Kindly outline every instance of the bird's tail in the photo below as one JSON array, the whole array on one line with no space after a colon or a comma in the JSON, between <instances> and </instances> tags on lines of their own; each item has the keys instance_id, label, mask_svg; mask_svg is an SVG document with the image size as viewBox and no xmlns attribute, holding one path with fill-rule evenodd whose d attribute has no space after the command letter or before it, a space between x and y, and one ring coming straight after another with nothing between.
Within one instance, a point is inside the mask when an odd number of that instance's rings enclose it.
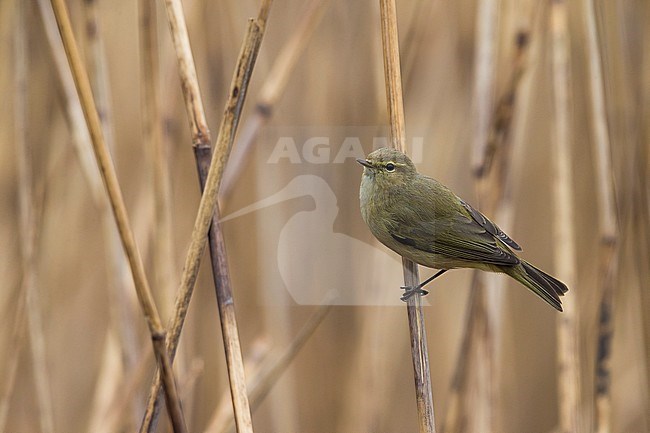
<instances>
[{"instance_id":1,"label":"bird's tail","mask_svg":"<svg viewBox=\"0 0 650 433\"><path fill-rule=\"evenodd\" d=\"M506 273L527 287L558 311L562 311L560 296L563 296L568 290L567 286L560 281L544 272L527 262L522 260L520 265L504 269Z\"/></svg>"}]
</instances>

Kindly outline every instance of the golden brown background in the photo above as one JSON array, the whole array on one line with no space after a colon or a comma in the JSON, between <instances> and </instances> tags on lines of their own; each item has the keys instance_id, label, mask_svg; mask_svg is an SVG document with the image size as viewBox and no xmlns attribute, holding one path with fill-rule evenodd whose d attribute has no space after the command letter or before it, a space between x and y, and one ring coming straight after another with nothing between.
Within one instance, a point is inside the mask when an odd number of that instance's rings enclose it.
<instances>
[{"instance_id":1,"label":"golden brown background","mask_svg":"<svg viewBox=\"0 0 650 433\"><path fill-rule=\"evenodd\" d=\"M425 137L421 171L442 181L473 204L479 204L471 169L477 118L476 80L479 24L492 4L496 14L489 107L492 111L513 80L516 34L527 31L529 40L511 120L509 181L512 223L488 214L525 248L524 257L552 273L557 270L554 254L572 241L553 237L556 220L553 54L553 13L566 13L569 42L569 148L576 274L568 296L575 303L579 366L579 431L596 431L594 382L602 282L599 178L594 131L598 122L605 122L612 175L603 181L614 188L617 241L610 266L614 293L611 351L611 419L604 415L612 432L649 432L650 264L649 198L650 4L642 1L594 1L605 118L591 115L594 104L584 1L398 1L407 133ZM145 325L136 302L129 273L99 197L74 143L73 131L84 128L82 117L70 121L66 109L76 102L64 85L54 55L41 12L50 8L48 1L0 0L0 318L0 430L8 432L53 431L133 431L138 427L154 364ZM273 64L314 4L324 8L305 33L306 43L251 151L250 161L221 205L225 215L277 191L298 174L315 174L327 179L337 197L338 213L333 230L374 245L357 209L360 168L350 158L343 164L264 164L275 142L266 130L300 134L312 127L337 135L345 128L387 125L378 2L333 0L314 1L274 0L240 129L252 118ZM164 130L162 158L142 142L137 1L68 1L77 36L95 86L106 86L109 104L101 111L129 213L164 322L169 318L199 200L197 178L173 51L162 3L158 4L160 96ZM372 306L334 306L252 416L256 432L403 432L416 430L415 396L405 308ZM489 382L470 374L461 411L466 432L558 432L559 398L556 327L562 316L509 280L491 310L498 327L493 328L494 365ZM252 364L249 376L281 354L317 307L296 305L287 295L277 268L278 233L291 215L315 208L311 200L301 197L224 224L244 358ZM209 267L205 258L179 349L176 371L189 431L205 431L228 389L220 328ZM258 1L184 1L184 8L210 128L216 132L247 18L257 14ZM451 271L432 285L425 310L437 426L449 416L450 388L463 335L472 271ZM22 197L34 204L34 261L27 262L19 202ZM363 284L366 277L353 269L331 269L332 277L350 274L350 285ZM397 269L378 269L369 277L378 283L402 272ZM19 126L20 83L26 83L25 125ZM481 404L491 409L491 425L479 416ZM164 161L163 177L154 177L154 161ZM296 242L320 243L305 231ZM25 155L33 170L25 175L20 155ZM327 267L331 252L323 251L321 266ZM24 8L24 22L17 21L18 4ZM331 153L335 155L341 140L332 139ZM479 394L487 388L494 394L486 401ZM169 428L163 415L159 431Z\"/></svg>"}]
</instances>

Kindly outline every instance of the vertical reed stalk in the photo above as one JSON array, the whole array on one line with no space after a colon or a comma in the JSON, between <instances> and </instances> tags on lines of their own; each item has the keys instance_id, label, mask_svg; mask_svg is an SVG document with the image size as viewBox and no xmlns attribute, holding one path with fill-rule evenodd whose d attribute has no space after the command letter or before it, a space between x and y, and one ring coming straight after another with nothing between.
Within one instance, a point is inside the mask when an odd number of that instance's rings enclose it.
<instances>
[{"instance_id":1,"label":"vertical reed stalk","mask_svg":"<svg viewBox=\"0 0 650 433\"><path fill-rule=\"evenodd\" d=\"M143 127L143 145L149 150L152 157L153 169L153 174L152 178L155 208L154 215L154 265L155 281L164 306L162 312L163 316L170 316L175 282L177 278L173 257L174 246L173 241L170 174L167 150L162 135L161 111L159 96L160 77L159 70L156 2L152 0L139 0L139 35L141 63L140 71L141 95L141 108Z\"/></svg>"},{"instance_id":2,"label":"vertical reed stalk","mask_svg":"<svg viewBox=\"0 0 650 433\"><path fill-rule=\"evenodd\" d=\"M635 162L637 177L636 188L636 198L633 203L633 213L636 227L640 228L639 237L641 241L637 243L634 254L639 272L642 323L643 327L643 338L645 349L646 402L645 413L650 415L650 291L647 283L650 279L650 269L646 266L650 261L650 180L650 148L646 145L650 139L650 124L642 121L647 118L650 110L650 56L644 56L642 80L643 94L645 103L640 111L641 125L640 141L637 146ZM643 23L650 17L650 5L646 5ZM646 47L650 40L650 31L646 31L643 41ZM650 425L650 417L648 417L645 425Z\"/></svg>"},{"instance_id":3,"label":"vertical reed stalk","mask_svg":"<svg viewBox=\"0 0 650 433\"><path fill-rule=\"evenodd\" d=\"M90 86L89 78L82 62L74 36L68 12L64 0L52 0L52 5L75 84L79 96L97 160L126 254L128 258L140 304L148 326L157 360L162 371L166 398L170 416L175 432L184 432L186 429L168 354L164 347L165 331L161 323L144 270L144 266L130 225L116 173L102 133L100 120Z\"/></svg>"},{"instance_id":4,"label":"vertical reed stalk","mask_svg":"<svg viewBox=\"0 0 650 433\"><path fill-rule=\"evenodd\" d=\"M556 1L551 4L550 26L552 41L552 70L554 102L553 155L553 180L555 209L553 239L556 272L559 278L573 290L571 295L565 298L563 305L564 312L558 319L557 325L558 363L558 391L559 431L563 433L582 431L579 414L580 406L580 361L578 339L578 316L576 294L577 279L576 275L577 263L574 223L574 202L571 148L573 141L571 129L571 96L569 85L571 76L570 55L570 44L567 17L567 5L565 1Z\"/></svg>"},{"instance_id":5,"label":"vertical reed stalk","mask_svg":"<svg viewBox=\"0 0 650 433\"><path fill-rule=\"evenodd\" d=\"M473 135L472 169L480 184L488 169L484 164L489 164L491 155L487 148L490 142L489 136L493 110L494 88L497 53L498 18L498 2L494 0L486 0L478 4L475 40L476 51L474 65L473 113L474 120ZM474 391L467 396L471 400L472 410L462 416L471 432L479 428L487 432L494 430L495 373L496 369L495 362L496 349L494 323L498 313L493 311L494 303L488 301L488 294L477 286L484 286L486 276L478 276L473 280L476 285L471 289L480 291L471 298L477 305L467 307L485 314L477 314L472 328L468 328L472 336L468 347L474 354L474 360L480 360L475 363L475 380L470 388ZM488 200L490 205L495 204L493 200Z\"/></svg>"},{"instance_id":6,"label":"vertical reed stalk","mask_svg":"<svg viewBox=\"0 0 650 433\"><path fill-rule=\"evenodd\" d=\"M257 20L250 20L246 36L243 42L231 84L213 155L210 146L210 135L208 129L181 3L177 0L167 0L166 5L169 22L178 60L186 108L188 113L201 184L203 192L177 296L167 346L172 358L175 354L198 272L201 256L208 236L210 240L210 246L216 290L230 382L232 400L238 432L253 432L249 403L246 391L245 377L228 269L225 247L218 218L217 196L225 165L231 150L255 62L261 43L270 6L270 0L263 0ZM148 432L155 430L159 405L156 400L160 390L160 380L156 374L149 396L146 413L139 431Z\"/></svg>"},{"instance_id":7,"label":"vertical reed stalk","mask_svg":"<svg viewBox=\"0 0 650 433\"><path fill-rule=\"evenodd\" d=\"M488 144L488 135L490 128L493 105L495 68L496 69L497 50L498 0L486 0L479 3L477 13L477 26L475 39L476 47L476 52L474 64L474 97L473 101L474 123L473 135L474 149L472 157L472 167L475 172L479 172L484 168L480 165L484 160L485 148Z\"/></svg>"},{"instance_id":8,"label":"vertical reed stalk","mask_svg":"<svg viewBox=\"0 0 650 433\"><path fill-rule=\"evenodd\" d=\"M396 5L394 0L380 0L381 28L385 79L388 110L390 119L390 142L391 146L403 152L406 150L406 140L398 34ZM407 308L416 393L416 397L418 416L418 424L420 433L434 433L435 429L434 411L425 323L421 295L417 294L407 301ZM417 286L419 282L418 265L408 259L402 258L405 286Z\"/></svg>"},{"instance_id":9,"label":"vertical reed stalk","mask_svg":"<svg viewBox=\"0 0 650 433\"><path fill-rule=\"evenodd\" d=\"M481 134L487 139L485 143L475 141L475 155L479 158L474 165L474 175L482 209L489 215L500 212L505 219L511 220L514 211L510 197L512 169L512 132L515 116L518 112L516 105L520 91L520 83L526 69L526 62L532 30L520 29L515 35L514 40L515 52L508 84L491 115L492 122L487 133ZM446 433L484 428L479 418L464 406L473 407L471 402L463 405L461 401L461 394L468 392L468 370L473 363L483 364L486 356L495 357L497 346L494 333L500 332L500 327L494 327L495 316L501 313L493 308L499 306L488 302L484 292L485 280L488 276L476 271L472 282L465 320L463 339L460 346L451 387L451 396L443 427ZM495 423L494 392L485 389L483 396L488 402L491 412L480 416L488 416ZM496 387L494 372L484 366L482 376L488 382L487 388ZM491 292L503 287L503 280L491 280L498 287L489 287ZM507 225L499 224L507 229ZM491 370L496 370L493 364Z\"/></svg>"},{"instance_id":10,"label":"vertical reed stalk","mask_svg":"<svg viewBox=\"0 0 650 433\"><path fill-rule=\"evenodd\" d=\"M598 208L598 221L600 242L599 253L599 284L601 296L599 311L598 337L595 382L596 386L595 409L595 428L598 433L606 433L612 430L610 361L613 332L614 297L617 274L618 236L618 227L611 158L611 151L604 88L603 66L598 40L599 39L593 0L583 0L587 43L589 87L591 101L590 108L591 126L593 130L593 139L595 159L596 192Z\"/></svg>"}]
</instances>

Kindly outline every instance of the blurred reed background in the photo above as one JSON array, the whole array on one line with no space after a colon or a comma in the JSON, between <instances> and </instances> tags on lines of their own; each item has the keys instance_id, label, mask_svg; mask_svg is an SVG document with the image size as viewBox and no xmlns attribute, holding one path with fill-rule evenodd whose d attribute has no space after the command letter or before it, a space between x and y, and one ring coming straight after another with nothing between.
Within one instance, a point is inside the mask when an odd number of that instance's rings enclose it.
<instances>
[{"instance_id":1,"label":"blurred reed background","mask_svg":"<svg viewBox=\"0 0 650 433\"><path fill-rule=\"evenodd\" d=\"M450 272L431 285L425 311L438 432L650 432L650 131L650 5L644 1L397 0L407 132L412 142L423 136L419 170L440 180L486 213L524 247L524 257L569 283L565 313L558 314L519 286L499 276L479 279L467 270ZM244 359L249 382L270 376L251 400L255 432L392 432L418 429L405 307L397 302L402 268L396 259L378 263L384 247L368 257L330 247L328 231L376 246L358 211L358 188L361 171L352 158L334 161L346 136L358 135L366 153L387 125L378 1L275 0L243 113L239 134L222 186L221 211L224 216L278 193L298 175L315 175L325 180L336 196L327 209L337 211L332 228L308 226L287 239L289 219L318 209L317 197L302 189L271 206L223 223ZM0 5L0 144L1 327L0 332L0 431L132 431L139 428L155 363L131 278L108 208L49 1L1 0ZM162 2L157 2L152 45L140 44L139 2L67 1L137 240L164 324L170 317L200 197L176 61ZM189 431L227 431L233 427L222 339L209 265L205 257L174 367ZM216 134L248 16L257 16L258 1L183 1L209 127ZM372 287L391 301L372 299L374 291L326 310L314 304L331 288L345 287ZM320 165L302 154L307 137L329 137L330 156ZM280 137L294 137L300 164L285 157L269 162ZM310 299L302 303L287 284L286 267L306 278L295 277ZM141 114L154 98L142 83L157 89L158 114ZM143 75L143 47L157 47L147 54L153 69ZM164 415L157 431L171 429Z\"/></svg>"}]
</instances>

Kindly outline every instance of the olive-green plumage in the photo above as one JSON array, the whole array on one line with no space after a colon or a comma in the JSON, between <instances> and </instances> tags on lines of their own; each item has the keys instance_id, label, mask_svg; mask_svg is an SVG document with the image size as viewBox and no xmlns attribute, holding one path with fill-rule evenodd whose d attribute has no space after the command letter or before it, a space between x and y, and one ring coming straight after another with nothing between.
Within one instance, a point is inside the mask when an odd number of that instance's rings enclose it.
<instances>
[{"instance_id":1,"label":"olive-green plumage","mask_svg":"<svg viewBox=\"0 0 650 433\"><path fill-rule=\"evenodd\" d=\"M456 268L474 268L486 271L505 273L526 286L556 309L562 311L560 297L568 290L566 285L518 257L512 250L521 250L520 246L483 215L454 194L450 189L434 179L418 173L412 161L404 154L394 149L382 148L373 152L364 160L357 160L364 168L360 190L360 202L363 219L378 240L397 253L423 266L444 270Z\"/></svg>"}]
</instances>

